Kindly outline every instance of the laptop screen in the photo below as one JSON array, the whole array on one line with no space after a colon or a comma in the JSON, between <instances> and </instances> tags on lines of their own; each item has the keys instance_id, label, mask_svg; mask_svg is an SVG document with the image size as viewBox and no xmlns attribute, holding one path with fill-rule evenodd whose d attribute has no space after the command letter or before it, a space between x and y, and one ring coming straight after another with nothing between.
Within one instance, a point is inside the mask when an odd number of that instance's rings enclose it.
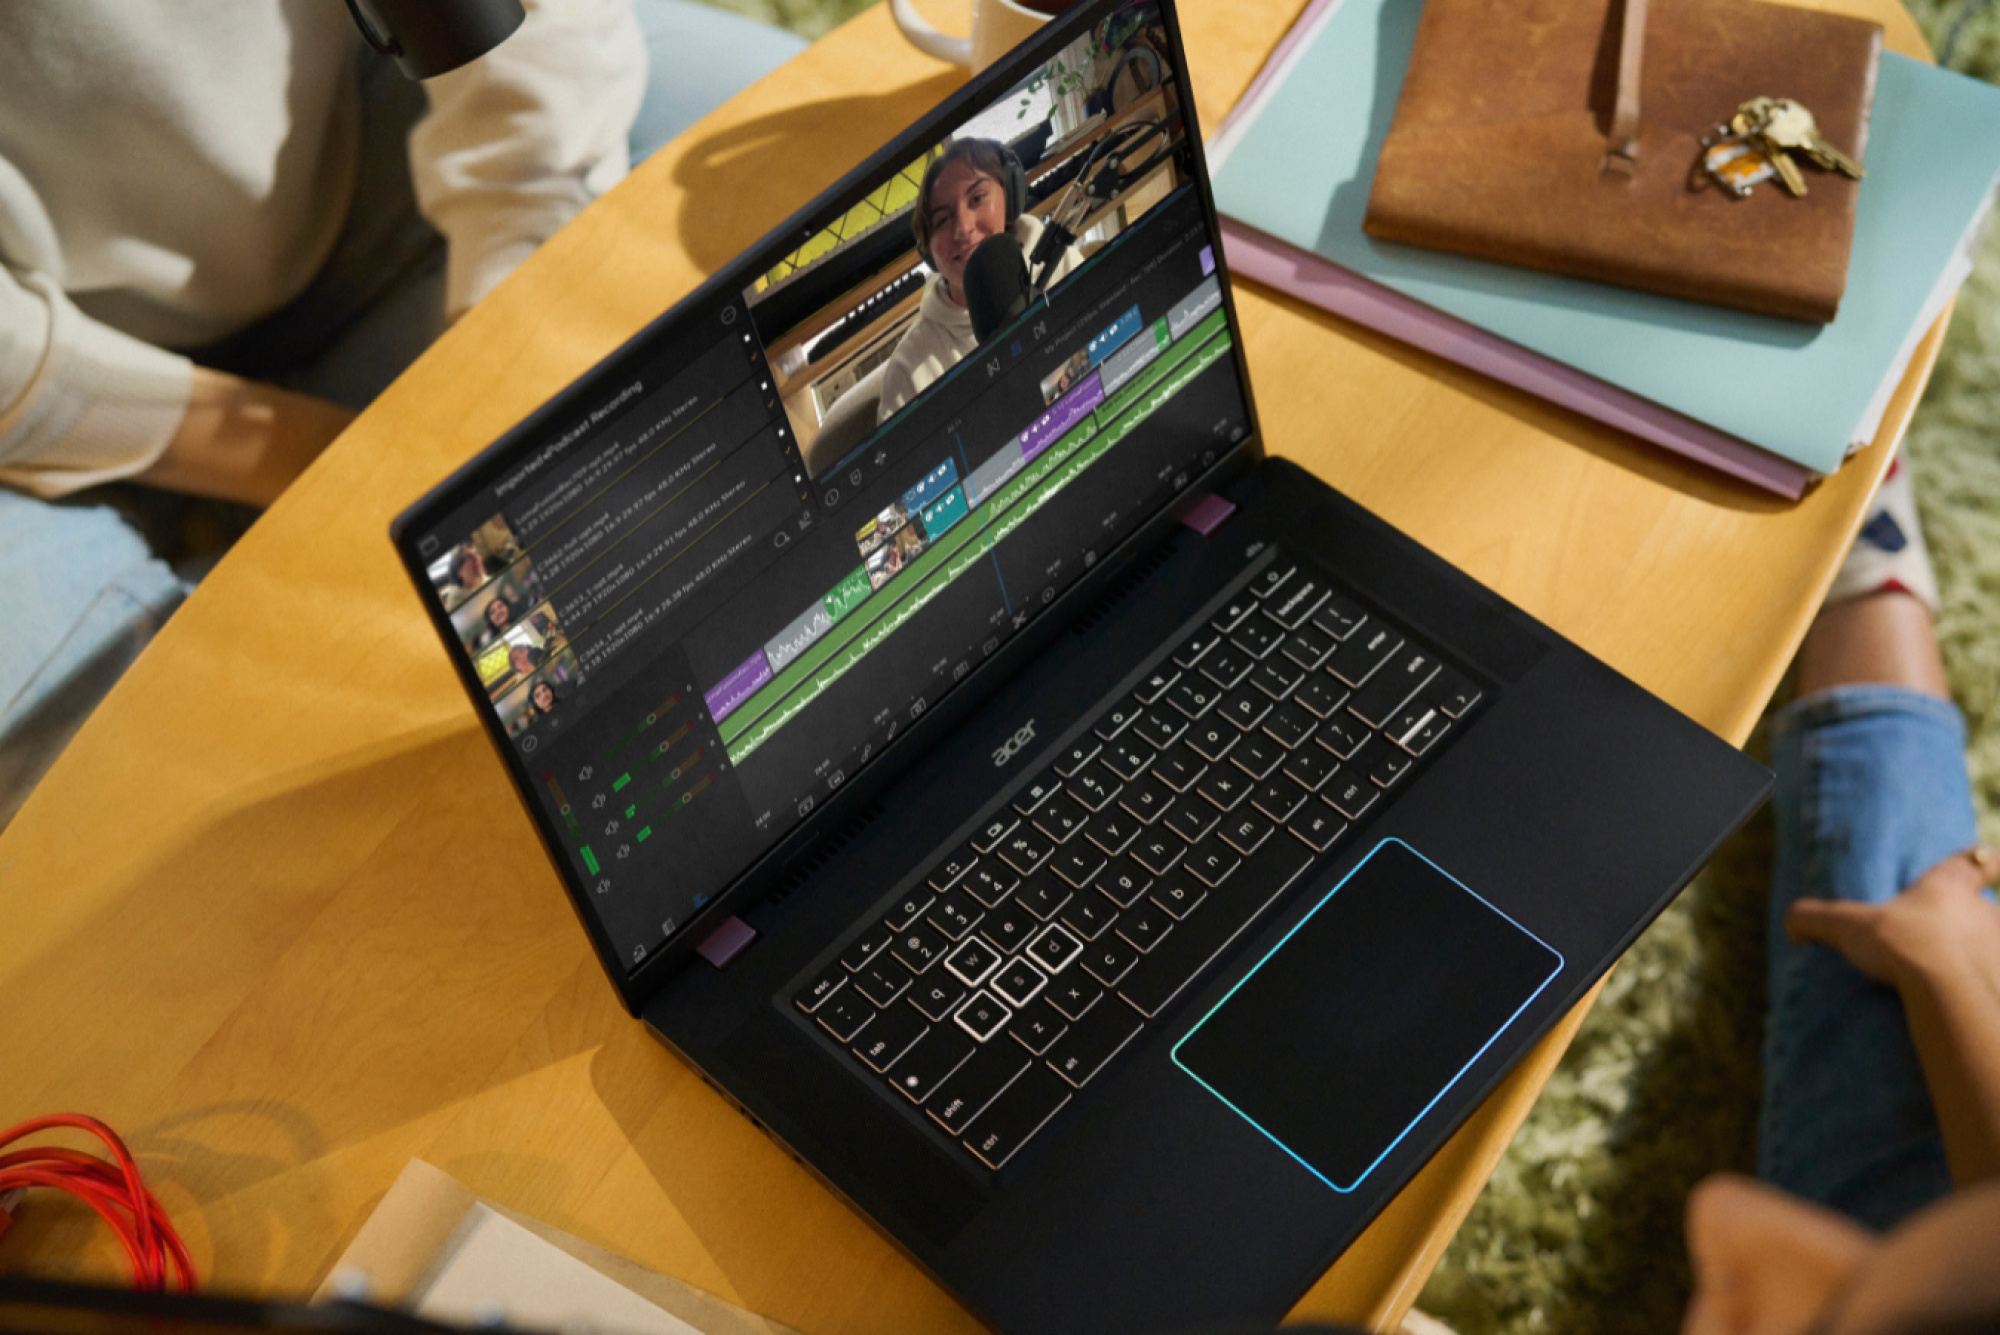
<instances>
[{"instance_id":1,"label":"laptop screen","mask_svg":"<svg viewBox=\"0 0 2000 1335\"><path fill-rule=\"evenodd\" d=\"M450 625L584 910L628 972L640 968L742 874L1084 574L1252 429L1223 299L1204 183L1189 145L1186 84L1160 4L1099 0L977 86L990 91L917 128L597 369L436 499L401 536Z\"/></svg>"}]
</instances>

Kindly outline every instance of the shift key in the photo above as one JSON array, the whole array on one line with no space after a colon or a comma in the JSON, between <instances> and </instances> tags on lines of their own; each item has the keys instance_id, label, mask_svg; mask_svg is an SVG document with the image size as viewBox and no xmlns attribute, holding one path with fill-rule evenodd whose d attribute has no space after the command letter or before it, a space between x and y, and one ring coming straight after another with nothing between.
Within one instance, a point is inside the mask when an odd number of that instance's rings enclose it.
<instances>
[{"instance_id":1,"label":"shift key","mask_svg":"<svg viewBox=\"0 0 2000 1335\"><path fill-rule=\"evenodd\" d=\"M944 1128L955 1135L963 1132L1035 1059L1017 1043L1001 1042L988 1045L958 1069L929 1100L929 1114Z\"/></svg>"},{"instance_id":2,"label":"shift key","mask_svg":"<svg viewBox=\"0 0 2000 1335\"><path fill-rule=\"evenodd\" d=\"M991 1169L999 1169L1071 1099L1070 1088L1039 1064L1011 1084L979 1117L963 1143L973 1154Z\"/></svg>"}]
</instances>

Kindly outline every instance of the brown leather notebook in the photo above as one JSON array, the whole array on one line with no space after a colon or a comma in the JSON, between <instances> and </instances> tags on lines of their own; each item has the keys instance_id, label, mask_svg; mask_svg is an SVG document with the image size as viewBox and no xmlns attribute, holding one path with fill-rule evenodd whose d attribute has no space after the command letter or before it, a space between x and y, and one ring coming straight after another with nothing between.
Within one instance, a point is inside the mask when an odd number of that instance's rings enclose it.
<instances>
[{"instance_id":1,"label":"brown leather notebook","mask_svg":"<svg viewBox=\"0 0 2000 1335\"><path fill-rule=\"evenodd\" d=\"M1805 164L1806 197L1794 198L1772 179L1739 199L1699 171L1700 138L1752 96L1789 97L1811 109L1826 140L1862 161L1882 34L1875 23L1751 0L1661 0L1645 13L1636 169L1629 178L1602 171L1616 101L1623 7L1617 0L1426 0L1398 107L1380 154L1363 229L1374 237L1806 322L1832 320L1844 289L1860 182Z\"/></svg>"}]
</instances>

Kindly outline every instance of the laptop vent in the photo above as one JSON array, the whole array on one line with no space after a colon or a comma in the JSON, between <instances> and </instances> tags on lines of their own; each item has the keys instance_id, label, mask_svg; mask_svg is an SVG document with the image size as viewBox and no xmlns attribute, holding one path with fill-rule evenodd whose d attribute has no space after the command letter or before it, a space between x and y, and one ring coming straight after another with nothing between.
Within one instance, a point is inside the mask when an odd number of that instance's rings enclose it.
<instances>
[{"instance_id":1,"label":"laptop vent","mask_svg":"<svg viewBox=\"0 0 2000 1335\"><path fill-rule=\"evenodd\" d=\"M1071 634L1085 636L1091 633L1149 578L1160 570L1174 556L1174 544L1162 542L1125 574L1086 612L1071 627Z\"/></svg>"},{"instance_id":2,"label":"laptop vent","mask_svg":"<svg viewBox=\"0 0 2000 1335\"><path fill-rule=\"evenodd\" d=\"M872 802L831 834L821 840L794 866L781 884L755 907L759 913L776 909L847 847L886 810L879 802Z\"/></svg>"}]
</instances>

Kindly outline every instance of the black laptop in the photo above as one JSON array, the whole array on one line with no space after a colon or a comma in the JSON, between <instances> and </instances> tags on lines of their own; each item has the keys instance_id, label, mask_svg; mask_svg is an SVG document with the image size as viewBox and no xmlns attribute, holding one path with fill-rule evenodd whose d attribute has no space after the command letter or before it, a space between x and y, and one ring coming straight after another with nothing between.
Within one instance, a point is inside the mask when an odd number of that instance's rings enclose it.
<instances>
[{"instance_id":1,"label":"black laptop","mask_svg":"<svg viewBox=\"0 0 2000 1335\"><path fill-rule=\"evenodd\" d=\"M1578 999L1765 796L1764 770L1293 465L1265 457L1171 0L1085 0L899 137L401 516L394 538L612 982L633 1014L994 1328L1010 1332L1132 1332L1279 1318L1544 1031ZM921 254L909 216L930 174L947 202Z\"/></svg>"}]
</instances>

